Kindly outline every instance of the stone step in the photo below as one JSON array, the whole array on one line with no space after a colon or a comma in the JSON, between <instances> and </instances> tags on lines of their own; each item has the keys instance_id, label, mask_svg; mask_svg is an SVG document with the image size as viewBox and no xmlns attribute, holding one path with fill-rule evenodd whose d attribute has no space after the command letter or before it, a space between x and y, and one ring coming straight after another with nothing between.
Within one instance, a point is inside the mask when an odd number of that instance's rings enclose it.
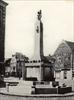
<instances>
[{"instance_id":1,"label":"stone step","mask_svg":"<svg viewBox=\"0 0 74 100\"><path fill-rule=\"evenodd\" d=\"M23 93L23 94L26 93L31 94L32 88L31 87L33 86L33 82L31 81L25 81L21 80L17 86L16 86L11 87L10 85L9 90L10 92Z\"/></svg>"},{"instance_id":2,"label":"stone step","mask_svg":"<svg viewBox=\"0 0 74 100\"><path fill-rule=\"evenodd\" d=\"M9 88L9 92L18 93L25 94L23 93L31 94L31 88L25 87L20 86L22 87L15 86L17 87L12 87L14 88L10 87Z\"/></svg>"},{"instance_id":3,"label":"stone step","mask_svg":"<svg viewBox=\"0 0 74 100\"><path fill-rule=\"evenodd\" d=\"M12 92L16 93L14 92L19 93L27 93L31 94L32 89L31 86L21 85L20 86L18 85L16 86L10 86L9 89L10 92Z\"/></svg>"},{"instance_id":4,"label":"stone step","mask_svg":"<svg viewBox=\"0 0 74 100\"><path fill-rule=\"evenodd\" d=\"M28 86L32 86L33 85L33 81L25 81L21 80L18 85L21 86L19 85L23 85L24 87L24 85Z\"/></svg>"}]
</instances>

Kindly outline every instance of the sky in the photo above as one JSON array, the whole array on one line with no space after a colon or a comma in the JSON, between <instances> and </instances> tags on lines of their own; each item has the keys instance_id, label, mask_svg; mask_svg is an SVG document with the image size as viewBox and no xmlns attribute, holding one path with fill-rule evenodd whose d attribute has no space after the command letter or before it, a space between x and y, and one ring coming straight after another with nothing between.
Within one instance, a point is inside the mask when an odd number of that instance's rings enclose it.
<instances>
[{"instance_id":1,"label":"sky","mask_svg":"<svg viewBox=\"0 0 74 100\"><path fill-rule=\"evenodd\" d=\"M5 0L8 4L6 11L6 22L5 39L5 58L9 58L10 57L17 52L18 52L22 53L30 58L33 55L34 51L34 40L35 28L35 24L37 16L37 13L41 8L42 12L42 19L44 31L43 32L43 47L44 55L46 56L50 54L53 55L58 46L61 42L63 40L72 41L72 42L74 41L73 30L73 7L74 5L72 0L51 0L37 1L27 0L29 1L21 0Z\"/></svg>"}]
</instances>

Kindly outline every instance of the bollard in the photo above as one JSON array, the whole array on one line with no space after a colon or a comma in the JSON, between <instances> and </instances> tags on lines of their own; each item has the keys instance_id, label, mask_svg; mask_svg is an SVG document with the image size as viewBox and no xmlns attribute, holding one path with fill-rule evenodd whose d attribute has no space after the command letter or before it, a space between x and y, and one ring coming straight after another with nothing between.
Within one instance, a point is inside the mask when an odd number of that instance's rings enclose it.
<instances>
[{"instance_id":1,"label":"bollard","mask_svg":"<svg viewBox=\"0 0 74 100\"><path fill-rule=\"evenodd\" d=\"M35 86L31 86L33 87L31 88L32 90L31 89L31 94L35 94Z\"/></svg>"},{"instance_id":2,"label":"bollard","mask_svg":"<svg viewBox=\"0 0 74 100\"><path fill-rule=\"evenodd\" d=\"M9 83L6 83L6 89L8 93L9 91Z\"/></svg>"}]
</instances>

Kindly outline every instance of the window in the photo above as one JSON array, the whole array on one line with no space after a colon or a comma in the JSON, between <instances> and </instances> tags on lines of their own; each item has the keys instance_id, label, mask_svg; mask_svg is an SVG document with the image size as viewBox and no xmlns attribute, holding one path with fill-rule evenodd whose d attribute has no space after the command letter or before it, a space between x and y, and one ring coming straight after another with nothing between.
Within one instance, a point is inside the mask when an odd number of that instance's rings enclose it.
<instances>
[{"instance_id":1,"label":"window","mask_svg":"<svg viewBox=\"0 0 74 100\"><path fill-rule=\"evenodd\" d=\"M55 75L56 79L60 79L60 72L55 72Z\"/></svg>"},{"instance_id":2,"label":"window","mask_svg":"<svg viewBox=\"0 0 74 100\"><path fill-rule=\"evenodd\" d=\"M64 71L64 79L67 79L67 71Z\"/></svg>"},{"instance_id":3,"label":"window","mask_svg":"<svg viewBox=\"0 0 74 100\"><path fill-rule=\"evenodd\" d=\"M72 72L72 77L74 77L74 69Z\"/></svg>"},{"instance_id":4,"label":"window","mask_svg":"<svg viewBox=\"0 0 74 100\"><path fill-rule=\"evenodd\" d=\"M15 67L13 67L13 70L15 70Z\"/></svg>"},{"instance_id":5,"label":"window","mask_svg":"<svg viewBox=\"0 0 74 100\"><path fill-rule=\"evenodd\" d=\"M42 62L40 60L37 62Z\"/></svg>"}]
</instances>

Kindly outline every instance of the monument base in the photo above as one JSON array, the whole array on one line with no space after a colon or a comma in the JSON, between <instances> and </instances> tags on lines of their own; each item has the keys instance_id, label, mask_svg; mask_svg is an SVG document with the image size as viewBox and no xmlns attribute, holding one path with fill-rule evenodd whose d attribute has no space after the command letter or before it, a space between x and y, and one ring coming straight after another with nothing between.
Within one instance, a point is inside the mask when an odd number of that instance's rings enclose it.
<instances>
[{"instance_id":1,"label":"monument base","mask_svg":"<svg viewBox=\"0 0 74 100\"><path fill-rule=\"evenodd\" d=\"M55 86L55 88L52 84L52 82L46 83L47 82L43 82L36 84L34 83L33 87L31 88L33 88L32 91L33 89L32 94L63 94L72 92L72 87L64 86ZM58 84L57 83L57 85L58 85Z\"/></svg>"}]
</instances>

